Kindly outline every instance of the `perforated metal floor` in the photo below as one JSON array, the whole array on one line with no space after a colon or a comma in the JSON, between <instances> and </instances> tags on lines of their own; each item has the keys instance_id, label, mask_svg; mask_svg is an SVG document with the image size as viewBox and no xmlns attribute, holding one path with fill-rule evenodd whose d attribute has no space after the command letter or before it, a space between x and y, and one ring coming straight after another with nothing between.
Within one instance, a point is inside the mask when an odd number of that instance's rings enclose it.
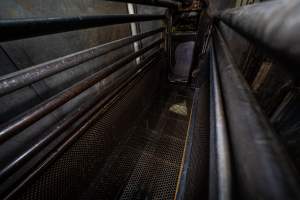
<instances>
[{"instance_id":1,"label":"perforated metal floor","mask_svg":"<svg viewBox=\"0 0 300 200\"><path fill-rule=\"evenodd\" d=\"M171 85L169 85L162 89L160 94L151 106L145 109L141 117L130 130L130 137L120 143L118 147L109 157L104 166L94 178L87 190L83 193L80 199L173 199L176 191L176 187L180 169L188 126L188 122L191 110L193 94L194 93L192 89Z\"/></svg>"}]
</instances>

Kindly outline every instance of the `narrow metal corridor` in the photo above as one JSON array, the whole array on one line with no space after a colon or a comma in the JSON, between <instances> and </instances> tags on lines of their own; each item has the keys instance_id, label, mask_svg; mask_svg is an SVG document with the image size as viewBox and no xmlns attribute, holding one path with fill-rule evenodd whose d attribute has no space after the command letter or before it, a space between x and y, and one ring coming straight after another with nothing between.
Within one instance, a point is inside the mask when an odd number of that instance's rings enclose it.
<instances>
[{"instance_id":1,"label":"narrow metal corridor","mask_svg":"<svg viewBox=\"0 0 300 200\"><path fill-rule=\"evenodd\" d=\"M103 167L95 177L87 191L81 199L163 199L170 199L174 198L175 193L182 160L193 98L194 89L169 85L163 88L155 98L152 104L145 109L133 126L129 129L128 138L126 138L116 147L114 151L109 157Z\"/></svg>"},{"instance_id":2,"label":"narrow metal corridor","mask_svg":"<svg viewBox=\"0 0 300 200\"><path fill-rule=\"evenodd\" d=\"M293 0L91 0L43 0L2 0L0 4L0 199L7 200L215 200L248 200L261 199L266 200L300 200L300 70L300 36L300 2Z\"/></svg>"}]
</instances>

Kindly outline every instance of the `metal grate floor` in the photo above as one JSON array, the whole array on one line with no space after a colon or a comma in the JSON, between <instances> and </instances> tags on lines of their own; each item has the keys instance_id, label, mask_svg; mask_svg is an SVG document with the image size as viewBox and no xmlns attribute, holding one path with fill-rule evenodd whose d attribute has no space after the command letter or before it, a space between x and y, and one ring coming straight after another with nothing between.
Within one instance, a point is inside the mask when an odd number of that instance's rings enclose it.
<instances>
[{"instance_id":1,"label":"metal grate floor","mask_svg":"<svg viewBox=\"0 0 300 200\"><path fill-rule=\"evenodd\" d=\"M130 130L129 136L126 140L122 141L106 161L105 165L98 173L88 188L78 199L173 199L175 195L177 182L183 154L189 118L191 110L193 94L193 90L185 87L168 85L161 89L160 94L150 107L148 107Z\"/></svg>"}]
</instances>

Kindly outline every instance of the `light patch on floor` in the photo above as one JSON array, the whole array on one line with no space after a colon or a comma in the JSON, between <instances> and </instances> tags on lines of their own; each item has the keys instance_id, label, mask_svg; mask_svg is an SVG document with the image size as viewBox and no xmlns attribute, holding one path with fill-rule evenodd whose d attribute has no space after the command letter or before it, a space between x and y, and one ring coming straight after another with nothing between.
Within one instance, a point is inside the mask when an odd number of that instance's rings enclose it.
<instances>
[{"instance_id":1,"label":"light patch on floor","mask_svg":"<svg viewBox=\"0 0 300 200\"><path fill-rule=\"evenodd\" d=\"M173 105L169 107L169 111L170 111L179 115L186 116L187 116L188 113L187 108L186 101L181 102L183 103L179 103L173 104Z\"/></svg>"}]
</instances>

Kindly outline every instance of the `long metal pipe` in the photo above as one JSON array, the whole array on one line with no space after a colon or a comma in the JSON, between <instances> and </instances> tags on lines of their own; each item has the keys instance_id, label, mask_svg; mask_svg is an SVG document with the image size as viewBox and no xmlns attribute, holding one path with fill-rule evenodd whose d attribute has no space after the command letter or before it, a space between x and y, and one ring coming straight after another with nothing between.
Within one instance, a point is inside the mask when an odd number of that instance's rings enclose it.
<instances>
[{"instance_id":1,"label":"long metal pipe","mask_svg":"<svg viewBox=\"0 0 300 200\"><path fill-rule=\"evenodd\" d=\"M231 160L228 135L226 121L223 104L221 89L219 77L217 69L215 50L211 47L210 52L211 78L211 102L212 106L211 113L211 131L214 135L209 140L214 140L209 143L213 145L209 147L214 154L210 159L215 159L213 168L209 169L215 171L213 174L218 177L210 177L214 179L210 185L210 190L209 199L227 200L231 200L233 198L232 193L232 181L231 164Z\"/></svg>"},{"instance_id":2,"label":"long metal pipe","mask_svg":"<svg viewBox=\"0 0 300 200\"><path fill-rule=\"evenodd\" d=\"M118 83L114 83L110 91L108 91L108 95L94 106L87 112L83 113L83 115L80 119L78 126L69 128L61 131L66 131L71 137L67 138L60 147L54 151L50 152L50 155L28 176L20 182L18 186L13 189L4 199L11 199L16 192L29 181L46 167L50 163L63 152L70 145L81 135L89 128L91 124L110 108L108 107L103 107L106 103L111 101L114 102L126 93L130 88L134 86L136 82L133 80L140 76L153 66L151 65L155 62L161 57L162 48L160 48L149 56L149 57L144 60L142 60L140 64L136 67L135 73L128 78L127 76L122 76ZM126 87L127 89L124 91L122 90Z\"/></svg>"},{"instance_id":3,"label":"long metal pipe","mask_svg":"<svg viewBox=\"0 0 300 200\"><path fill-rule=\"evenodd\" d=\"M273 1L269 1L243 6L239 8L229 9L218 14L216 17L241 34L263 46L266 48L279 59L285 58L285 62L290 62L286 67L289 67L292 72L299 74L300 70L297 66L290 64L291 63L296 64L300 64L300 39L299 35L300 29L300 1L294 0L275 0ZM288 66L292 65L292 67Z\"/></svg>"},{"instance_id":4,"label":"long metal pipe","mask_svg":"<svg viewBox=\"0 0 300 200\"><path fill-rule=\"evenodd\" d=\"M265 117L245 80L235 64L229 49L222 35L218 31L213 34L214 42L214 48L216 52L217 65L220 76L226 114L231 141L235 166L236 178L238 188L241 199L272 199L276 200L287 199L300 199L300 190L299 177L287 155L277 138L269 123Z\"/></svg>"},{"instance_id":5,"label":"long metal pipe","mask_svg":"<svg viewBox=\"0 0 300 200\"><path fill-rule=\"evenodd\" d=\"M33 83L42 79L63 71L99 56L101 56L136 41L143 39L147 37L164 31L164 28L160 28L155 30L143 33L139 35L124 38L88 49L81 51L62 57L43 63L22 70L9 74L0 77L0 95L3 95Z\"/></svg>"},{"instance_id":6,"label":"long metal pipe","mask_svg":"<svg viewBox=\"0 0 300 200\"><path fill-rule=\"evenodd\" d=\"M176 9L182 4L180 3L175 1L169 0L105 0L108 1L114 1L128 3L132 3L146 5L162 7L164 7Z\"/></svg>"},{"instance_id":7,"label":"long metal pipe","mask_svg":"<svg viewBox=\"0 0 300 200\"><path fill-rule=\"evenodd\" d=\"M88 16L64 17L36 18L14 19L0 19L0 42L13 40L32 37L44 35L65 32L75 30L104 26L118 24L142 21L148 21L165 19L165 15L140 15L110 15Z\"/></svg>"},{"instance_id":8,"label":"long metal pipe","mask_svg":"<svg viewBox=\"0 0 300 200\"><path fill-rule=\"evenodd\" d=\"M90 118L95 112L101 108L106 100L104 99L109 99L113 96L132 80L149 62L154 59L161 54L162 48L152 53L138 65L131 68L126 72L119 77L106 87L105 87L97 94L96 99L88 100L82 105L64 118L56 125L51 129L48 132L45 137L42 138L36 142L30 148L20 155L13 161L8 165L0 171L0 181L2 182L16 170L25 162L31 158L45 147L52 141L60 134L66 130L73 124L77 121L84 115L89 114L84 118ZM91 109L94 112L90 112ZM1 193L2 188L0 192Z\"/></svg>"},{"instance_id":9,"label":"long metal pipe","mask_svg":"<svg viewBox=\"0 0 300 200\"><path fill-rule=\"evenodd\" d=\"M20 116L18 116L14 119L8 122L1 128L0 133L0 143L4 141L8 138L12 136L19 131L24 129L40 119L49 113L70 100L97 83L107 76L111 74L128 63L156 46L160 45L163 41L163 39L159 39L146 47L141 49L140 51L136 52L125 57L119 60L106 68L102 69L88 77L61 92L40 104L34 107Z\"/></svg>"}]
</instances>

